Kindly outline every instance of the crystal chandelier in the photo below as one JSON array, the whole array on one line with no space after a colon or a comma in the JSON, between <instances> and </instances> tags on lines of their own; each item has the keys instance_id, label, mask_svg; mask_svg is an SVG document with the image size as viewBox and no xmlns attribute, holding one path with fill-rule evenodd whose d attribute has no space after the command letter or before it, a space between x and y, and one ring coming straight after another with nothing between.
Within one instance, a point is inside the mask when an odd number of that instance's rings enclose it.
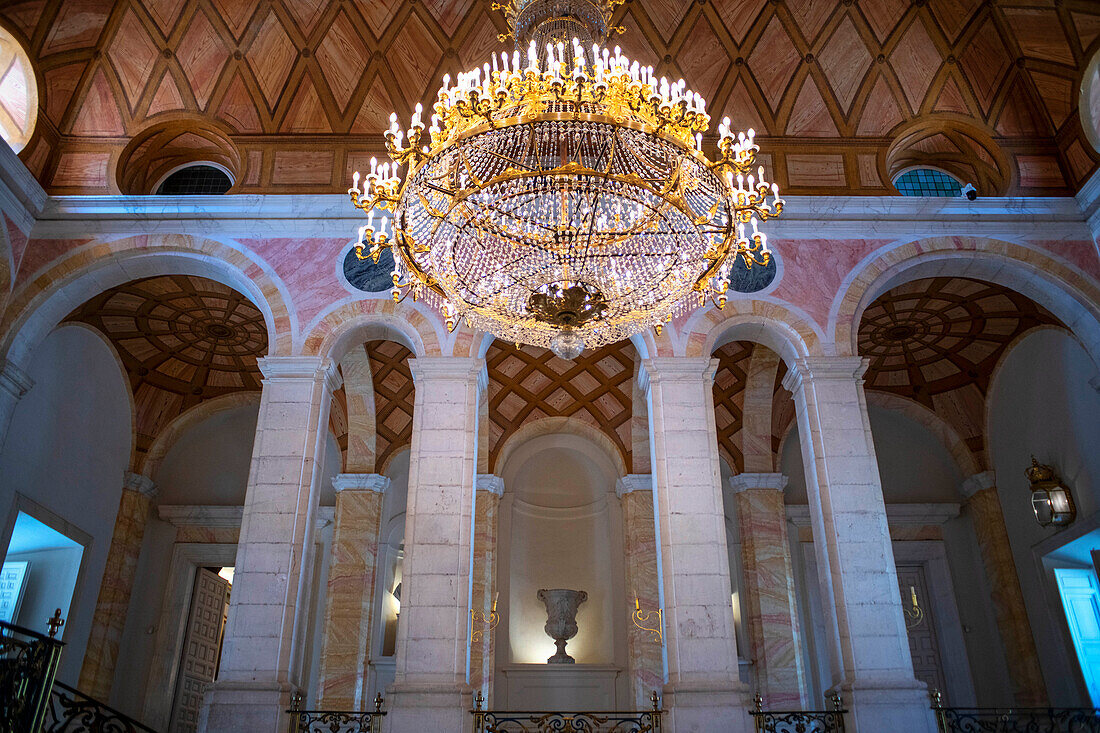
<instances>
[{"instance_id":1,"label":"crystal chandelier","mask_svg":"<svg viewBox=\"0 0 1100 733\"><path fill-rule=\"evenodd\" d=\"M395 266L392 273L394 301L423 299L442 313L451 331L462 318L472 327L509 341L549 347L564 359L660 325L710 300L720 309L726 302L731 267L740 257L745 267L768 266L771 254L757 223L782 212L777 185L765 183L763 168L752 174L757 148L752 133L733 133L728 117L720 124L716 156L704 155L702 134L711 124L702 97L687 90L683 80L671 82L606 45L615 0L511 0L503 6L517 46L453 80L446 74L427 127L418 103L409 130L400 129L395 113L385 136L391 163L372 162L361 189L358 171L349 193L354 204L369 215L355 247L360 258L378 258L384 248L392 248Z\"/></svg>"}]
</instances>

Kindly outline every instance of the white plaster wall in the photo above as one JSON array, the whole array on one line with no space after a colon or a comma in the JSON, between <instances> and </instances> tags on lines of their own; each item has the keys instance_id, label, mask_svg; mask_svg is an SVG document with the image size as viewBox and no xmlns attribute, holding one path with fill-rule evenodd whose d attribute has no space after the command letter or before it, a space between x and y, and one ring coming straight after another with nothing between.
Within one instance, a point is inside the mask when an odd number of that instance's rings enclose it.
<instances>
[{"instance_id":1,"label":"white plaster wall","mask_svg":"<svg viewBox=\"0 0 1100 733\"><path fill-rule=\"evenodd\" d=\"M568 588L587 591L588 597L577 613L578 635L568 642L567 651L581 664L622 664L625 660L625 627L614 620L625 617L625 596L630 594L623 581L621 516L614 490L617 477L611 461L585 439L572 435L542 435L517 448L502 471L506 490L501 516L508 525L501 537L501 563L497 582L501 585L502 634L498 633L498 663L542 664L555 652L554 641L542 630L546 620L545 606L536 598L539 588Z\"/></svg>"},{"instance_id":2,"label":"white plaster wall","mask_svg":"<svg viewBox=\"0 0 1100 733\"><path fill-rule=\"evenodd\" d=\"M210 505L243 506L259 407L258 403L240 406L214 415L185 431L168 450L153 479L157 485L159 503L166 505Z\"/></svg>"},{"instance_id":3,"label":"white plaster wall","mask_svg":"<svg viewBox=\"0 0 1100 733\"><path fill-rule=\"evenodd\" d=\"M991 386L989 416L989 445L1005 519L1052 704L1059 705L1090 705L1084 691L1074 653L1067 643L1063 610L1053 600L1047 584L1054 580L1047 577L1032 546L1056 534L1058 530L1038 526L1030 506L1029 484L1024 473L1033 454L1042 462L1053 466L1075 495L1079 522L1085 522L1097 512L1100 495L1100 394L1089 382L1098 378L1097 368L1078 343L1065 333L1049 329L1037 331L1021 340L1005 357Z\"/></svg>"},{"instance_id":4,"label":"white plaster wall","mask_svg":"<svg viewBox=\"0 0 1100 733\"><path fill-rule=\"evenodd\" d=\"M71 325L57 328L37 348L27 370L35 386L18 402L0 454L0 502L12 516L16 492L23 494L91 536L82 573L62 637L66 644L58 674L60 680L74 686L78 679L117 512L131 445L131 418L127 383L117 360L103 340L85 328ZM38 628L46 629L44 618Z\"/></svg>"}]
</instances>

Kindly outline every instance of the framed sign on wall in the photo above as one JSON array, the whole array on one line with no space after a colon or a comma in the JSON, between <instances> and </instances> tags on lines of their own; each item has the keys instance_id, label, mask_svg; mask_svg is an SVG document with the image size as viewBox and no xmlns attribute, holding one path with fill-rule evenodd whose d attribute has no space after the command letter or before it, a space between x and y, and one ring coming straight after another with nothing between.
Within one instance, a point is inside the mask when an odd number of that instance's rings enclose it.
<instances>
[{"instance_id":1,"label":"framed sign on wall","mask_svg":"<svg viewBox=\"0 0 1100 733\"><path fill-rule=\"evenodd\" d=\"M5 561L0 572L0 621L13 623L17 617L25 588L29 562L25 561Z\"/></svg>"}]
</instances>

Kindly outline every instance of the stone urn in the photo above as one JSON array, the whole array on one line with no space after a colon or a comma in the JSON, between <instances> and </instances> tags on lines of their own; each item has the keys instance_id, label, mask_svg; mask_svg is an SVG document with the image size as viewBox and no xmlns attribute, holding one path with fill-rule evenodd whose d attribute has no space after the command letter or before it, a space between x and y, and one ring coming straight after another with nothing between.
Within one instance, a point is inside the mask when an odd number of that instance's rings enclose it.
<instances>
[{"instance_id":1,"label":"stone urn","mask_svg":"<svg viewBox=\"0 0 1100 733\"><path fill-rule=\"evenodd\" d=\"M548 664L573 664L576 660L565 652L566 641L575 636L578 631L576 616L580 604L587 600L587 593L583 591L564 589L540 589L537 594L538 599L544 603L548 618L543 630L555 641L557 652L546 660Z\"/></svg>"}]
</instances>

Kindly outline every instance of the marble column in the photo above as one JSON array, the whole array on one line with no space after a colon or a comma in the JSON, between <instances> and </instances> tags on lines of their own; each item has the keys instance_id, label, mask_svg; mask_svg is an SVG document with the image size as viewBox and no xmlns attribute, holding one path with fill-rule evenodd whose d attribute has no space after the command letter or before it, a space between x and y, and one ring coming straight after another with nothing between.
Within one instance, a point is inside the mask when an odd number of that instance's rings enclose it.
<instances>
[{"instance_id":1,"label":"marble column","mask_svg":"<svg viewBox=\"0 0 1100 733\"><path fill-rule=\"evenodd\" d=\"M375 473L348 473L336 475L332 482L336 493L334 526L326 594L326 606L319 679L318 708L332 710L364 710L373 709L364 687L373 639L375 577L384 493L390 485L390 478Z\"/></svg>"},{"instance_id":2,"label":"marble column","mask_svg":"<svg viewBox=\"0 0 1100 733\"><path fill-rule=\"evenodd\" d=\"M10 362L4 361L0 363L0 449L4 444L7 430L16 405L23 395L33 386L33 382L27 374Z\"/></svg>"},{"instance_id":3,"label":"marble column","mask_svg":"<svg viewBox=\"0 0 1100 733\"><path fill-rule=\"evenodd\" d=\"M983 563L990 586L993 606L1005 652L1007 668L1012 682L1015 704L1022 706L1041 706L1047 704L1046 689L1015 563L997 489L994 471L986 471L969 477L962 483L962 490L967 499L966 506L974 526Z\"/></svg>"},{"instance_id":4,"label":"marble column","mask_svg":"<svg viewBox=\"0 0 1100 733\"><path fill-rule=\"evenodd\" d=\"M712 389L717 362L708 358L663 358L644 359L645 386L648 390L656 500L662 603L664 610L668 681L664 689L672 729L679 733L715 730L717 720L724 731L744 731L747 718L743 713L747 691L740 682L732 605Z\"/></svg>"},{"instance_id":5,"label":"marble column","mask_svg":"<svg viewBox=\"0 0 1100 733\"><path fill-rule=\"evenodd\" d=\"M804 461L815 550L818 564L833 690L841 694L849 708L852 733L876 733L893 728L903 720L909 731L936 731L925 686L914 678L880 480L862 381L866 363L858 357L806 357L797 361L784 379L784 385L794 396Z\"/></svg>"},{"instance_id":6,"label":"marble column","mask_svg":"<svg viewBox=\"0 0 1100 733\"><path fill-rule=\"evenodd\" d=\"M422 733L426 731L461 731L469 727L472 698L468 671L474 495L477 449L479 392L485 388L487 378L483 359L447 357L419 357L409 362L415 385L415 393L402 584L401 622L398 627L395 684L389 689L390 713L387 722L391 733Z\"/></svg>"},{"instance_id":7,"label":"marble column","mask_svg":"<svg viewBox=\"0 0 1100 733\"><path fill-rule=\"evenodd\" d=\"M259 364L264 380L237 554L234 581L218 679L206 692L200 728L208 733L285 730L287 722L284 712L302 686L304 642L308 617L314 531L324 444L332 392L339 380L332 361L315 357L266 357Z\"/></svg>"},{"instance_id":8,"label":"marble column","mask_svg":"<svg viewBox=\"0 0 1100 733\"><path fill-rule=\"evenodd\" d=\"M498 540L499 503L504 491L503 478L492 474L477 474L474 531L473 568L471 608L488 619L493 610L496 598L498 558L497 552ZM486 621L471 621L470 670L470 685L475 690L479 690L490 705L495 657L495 631L490 630Z\"/></svg>"},{"instance_id":9,"label":"marble column","mask_svg":"<svg viewBox=\"0 0 1100 733\"><path fill-rule=\"evenodd\" d=\"M638 610L652 616L644 625L650 628L659 628L654 611L660 608L660 596L658 580L658 559L652 488L653 480L652 474L629 474L619 479L616 485L616 493L620 500L623 524L626 586L630 601L629 612L634 613L636 598ZM642 629L632 621L627 627L631 694L635 709L649 709L651 691L662 690L664 683L664 651L662 641L653 633Z\"/></svg>"},{"instance_id":10,"label":"marble column","mask_svg":"<svg viewBox=\"0 0 1100 733\"><path fill-rule=\"evenodd\" d=\"M770 709L805 709L809 702L806 697L800 633L791 557L786 528L786 510L783 491L789 479L780 473L743 473L729 478L730 487L735 493L739 520L744 577L743 616L749 624L757 689Z\"/></svg>"},{"instance_id":11,"label":"marble column","mask_svg":"<svg viewBox=\"0 0 1100 733\"><path fill-rule=\"evenodd\" d=\"M77 688L91 697L105 702L109 700L118 656L146 525L156 492L154 482L146 476L126 471L124 475L124 483L88 641Z\"/></svg>"}]
</instances>

